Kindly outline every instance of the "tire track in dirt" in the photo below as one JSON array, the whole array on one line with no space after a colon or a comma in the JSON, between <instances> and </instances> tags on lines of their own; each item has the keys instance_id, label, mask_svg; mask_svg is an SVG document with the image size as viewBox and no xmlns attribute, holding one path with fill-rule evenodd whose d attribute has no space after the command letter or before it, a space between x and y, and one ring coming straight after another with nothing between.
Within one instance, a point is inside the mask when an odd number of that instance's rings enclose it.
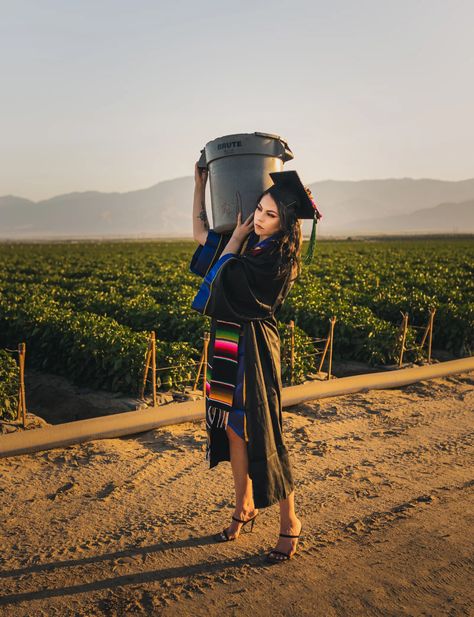
<instances>
[{"instance_id":1,"label":"tire track in dirt","mask_svg":"<svg viewBox=\"0 0 474 617\"><path fill-rule=\"evenodd\" d=\"M130 446L124 465L116 473L129 472L133 465L132 477L109 486L109 480L94 488L87 505L114 509L114 529L75 534L79 541L76 558L72 559L68 539L61 556L67 558L58 564L59 553L39 552L42 563L22 568L9 581L13 593L23 593L33 584L38 590L55 587L55 571L62 570L61 585L72 590L64 600L75 615L89 615L90 611L81 604L83 593L75 592L77 579L85 582L90 599L102 590L98 606L104 615L121 607L130 615L172 607L182 598L199 598L206 590L225 589L224 584L246 584L247 580L268 581L268 567L261 564L262 554L276 538L277 526L267 528L260 518L260 533L241 538L239 543L209 544L208 534L222 528L223 508L231 505L232 486L220 479L231 480L230 469L208 470L202 449L181 456L179 447L138 459ZM474 434L469 428L466 409L455 405L443 411L435 405L418 412L416 402L404 413L375 399L369 412L365 398L365 409L327 414L326 420L309 417L307 408L303 413L289 412L285 419L297 476L298 511L304 514L305 527L298 563L310 565L321 550L352 542L359 543L382 537L386 531L441 503L448 504L453 495L463 492L471 497L474 480L458 482L468 468ZM60 505L78 499L77 489L62 480L63 489L54 501ZM173 442L182 446L187 431L173 428ZM202 442L204 427L193 426L194 444ZM457 577L447 567L440 570L440 577ZM154 482L164 461L168 462L166 473ZM277 519L277 508L267 514L272 525ZM83 511L72 524L89 515ZM430 585L432 581L428 576L420 585ZM161 434L153 431L153 439L161 439ZM56 558L55 562L48 564L45 559ZM92 581L98 581L96 592Z\"/></svg>"}]
</instances>

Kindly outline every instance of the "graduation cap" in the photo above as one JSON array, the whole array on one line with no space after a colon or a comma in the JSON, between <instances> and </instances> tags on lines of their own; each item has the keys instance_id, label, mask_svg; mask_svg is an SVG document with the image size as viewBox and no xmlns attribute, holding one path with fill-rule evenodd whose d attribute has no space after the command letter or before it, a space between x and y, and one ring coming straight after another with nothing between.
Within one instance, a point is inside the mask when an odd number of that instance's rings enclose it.
<instances>
[{"instance_id":1,"label":"graduation cap","mask_svg":"<svg viewBox=\"0 0 474 617\"><path fill-rule=\"evenodd\" d=\"M287 207L294 207L297 218L304 219L313 219L311 235L307 252L304 259L306 264L311 263L314 252L316 237L316 223L322 216L318 209L310 190L303 185L296 171L290 170L291 171L273 172L269 173L274 183L274 187L282 192L287 198L291 196L291 200L284 205Z\"/></svg>"}]
</instances>

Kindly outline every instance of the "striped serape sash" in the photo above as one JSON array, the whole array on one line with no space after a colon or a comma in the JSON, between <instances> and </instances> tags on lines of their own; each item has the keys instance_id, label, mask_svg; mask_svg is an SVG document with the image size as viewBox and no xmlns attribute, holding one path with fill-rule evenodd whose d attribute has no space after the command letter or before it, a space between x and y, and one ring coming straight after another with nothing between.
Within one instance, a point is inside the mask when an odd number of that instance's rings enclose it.
<instances>
[{"instance_id":1,"label":"striped serape sash","mask_svg":"<svg viewBox=\"0 0 474 617\"><path fill-rule=\"evenodd\" d=\"M238 359L238 348L241 324L222 320L216 320L216 326L212 364L208 363L206 370L206 392L208 400L208 405L206 411L206 427L209 432L212 426L226 428L228 421L229 413L232 409L237 377Z\"/></svg>"}]
</instances>

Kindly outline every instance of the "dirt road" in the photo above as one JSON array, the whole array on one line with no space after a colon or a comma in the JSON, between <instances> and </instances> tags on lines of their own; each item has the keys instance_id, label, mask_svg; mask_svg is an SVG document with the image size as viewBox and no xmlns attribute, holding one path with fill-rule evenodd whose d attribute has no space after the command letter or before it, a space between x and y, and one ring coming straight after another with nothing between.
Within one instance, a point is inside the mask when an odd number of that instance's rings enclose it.
<instances>
[{"instance_id":1,"label":"dirt road","mask_svg":"<svg viewBox=\"0 0 474 617\"><path fill-rule=\"evenodd\" d=\"M473 511L474 372L389 389L325 399L284 411L284 428L294 467L297 512L304 524L298 557L284 564L266 565L262 557L276 543L278 531L278 506L262 510L252 533L241 535L237 542L214 544L211 535L229 524L233 506L233 486L230 465L225 463L210 471L204 458L205 438L204 423L184 424L131 437L99 441L0 460L1 545L0 564L0 616L180 615L235 616L277 615L322 617L450 615L473 615Z\"/></svg>"}]
</instances>

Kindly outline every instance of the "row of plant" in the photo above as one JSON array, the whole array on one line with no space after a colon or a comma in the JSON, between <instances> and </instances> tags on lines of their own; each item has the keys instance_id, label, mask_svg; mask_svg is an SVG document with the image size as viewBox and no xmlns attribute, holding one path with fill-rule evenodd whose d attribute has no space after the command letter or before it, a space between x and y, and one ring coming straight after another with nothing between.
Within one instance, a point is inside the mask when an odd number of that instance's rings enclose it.
<instances>
[{"instance_id":1,"label":"row of plant","mask_svg":"<svg viewBox=\"0 0 474 617\"><path fill-rule=\"evenodd\" d=\"M56 300L47 297L30 299L27 303L23 298L0 298L0 345L10 345L20 341L27 342L26 366L66 376L75 383L137 395L142 379L149 338L149 332L136 332L110 318L88 312L75 312L73 308L61 306ZM185 342L172 342L157 340L156 345L157 366L174 367L159 373L158 385L170 386L181 381L184 370L189 370L190 363L199 359L200 352Z\"/></svg>"},{"instance_id":2,"label":"row of plant","mask_svg":"<svg viewBox=\"0 0 474 617\"><path fill-rule=\"evenodd\" d=\"M472 337L474 304L465 300L450 298L443 304L435 297L415 289L409 294L404 289L392 287L379 289L371 295L367 292L363 294L347 288L331 286L305 271L300 282L293 289L281 318L285 321L293 317L304 330L309 323L308 334L313 336L315 331L326 326L326 315L335 315L350 336L372 338L369 347L357 345L354 349L354 355L367 361L388 362L393 359L393 337L401 318L401 312L409 312L411 325L426 326L430 308L437 308L436 318L435 343L439 348L462 355ZM161 340L186 341L197 347L202 337L203 325L202 317L190 308L197 287L184 283L179 287L169 288L166 295L167 303L159 302L155 299L153 289L138 287L135 293L129 290L121 293L114 287L105 292L83 284L72 290L52 286L48 288L48 296L54 298L63 305L67 305L79 312L86 311L112 318L136 331L153 330L157 332ZM44 294L45 287L38 283L31 284L21 283L10 288L8 293L20 297L29 297ZM336 352L353 355L341 339ZM410 331L409 338L414 337L415 331Z\"/></svg>"},{"instance_id":3,"label":"row of plant","mask_svg":"<svg viewBox=\"0 0 474 617\"><path fill-rule=\"evenodd\" d=\"M14 420L17 416L18 401L19 381L19 368L17 363L10 353L4 349L0 349L0 418L7 420Z\"/></svg>"},{"instance_id":4,"label":"row of plant","mask_svg":"<svg viewBox=\"0 0 474 617\"><path fill-rule=\"evenodd\" d=\"M50 244L0 245L0 344L16 345L21 339L28 342L27 365L66 375L74 381L117 391L135 392L141 378L149 330L157 331L157 366L174 365L176 369L158 372L162 387L182 384L193 378L189 363L199 360L204 332L209 326L209 320L189 308L201 280L189 271L189 261L195 247L189 243L154 242L126 243L104 243ZM412 241L406 242L319 242L313 265L304 268L279 314L283 353L282 374L285 381L290 373L287 358L286 325L292 318L296 321L294 378L301 381L320 359L306 355L312 348L311 337L327 337L330 317L335 316L334 359L355 359L374 364L394 363L398 357L397 340L402 311L409 312L411 325L425 326L431 306L436 306L433 346L460 355L472 353L474 333L474 246L467 242ZM408 328L406 348L414 348L421 331ZM415 349L405 356L407 360L418 360L421 354Z\"/></svg>"},{"instance_id":5,"label":"row of plant","mask_svg":"<svg viewBox=\"0 0 474 617\"><path fill-rule=\"evenodd\" d=\"M0 300L0 344L11 344L15 341L28 340L28 363L32 367L71 377L75 383L86 384L111 390L135 393L141 381L149 342L149 332L136 332L110 318L88 312L76 312L72 307L61 304L53 297L35 298L26 304L20 296L16 299L3 296ZM200 341L196 348L186 342L156 341L157 381L158 387L182 387L183 382L191 380L196 371L196 363L201 358L203 333L210 325L210 319L200 320ZM307 351L311 344L308 336L298 329L295 347L297 357ZM311 361L302 359L296 365L298 372L307 371L312 366ZM279 323L281 340L286 340L286 324Z\"/></svg>"}]
</instances>

